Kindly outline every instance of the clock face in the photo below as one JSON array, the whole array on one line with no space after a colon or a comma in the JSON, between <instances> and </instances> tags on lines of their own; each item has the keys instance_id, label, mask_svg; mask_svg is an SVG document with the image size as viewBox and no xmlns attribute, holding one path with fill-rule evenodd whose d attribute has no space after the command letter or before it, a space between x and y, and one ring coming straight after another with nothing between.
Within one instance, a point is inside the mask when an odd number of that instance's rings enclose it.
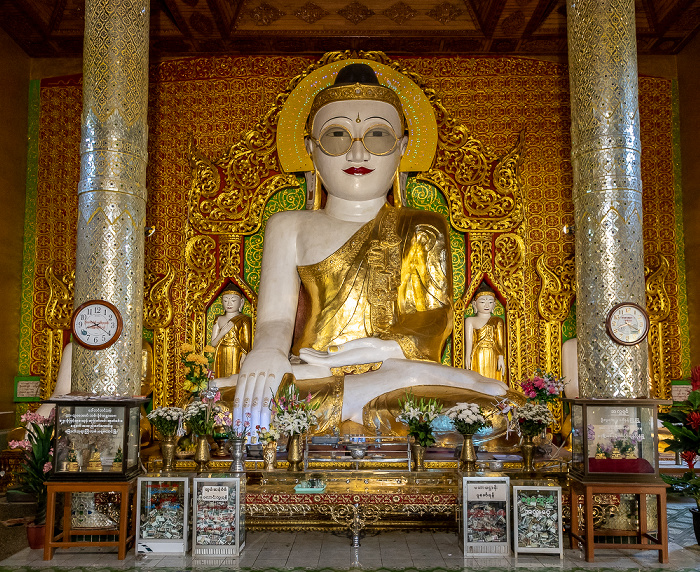
<instances>
[{"instance_id":1,"label":"clock face","mask_svg":"<svg viewBox=\"0 0 700 572\"><path fill-rule=\"evenodd\" d=\"M93 300L84 303L73 312L72 331L76 342L86 348L96 350L106 348L115 342L121 334L123 323L118 309L110 303L102 300Z\"/></svg>"},{"instance_id":2,"label":"clock face","mask_svg":"<svg viewBox=\"0 0 700 572\"><path fill-rule=\"evenodd\" d=\"M639 306L633 303L623 303L617 305L610 311L607 321L607 330L612 339L618 343L624 345L634 345L642 341L647 335L649 328L649 320L645 311Z\"/></svg>"}]
</instances>

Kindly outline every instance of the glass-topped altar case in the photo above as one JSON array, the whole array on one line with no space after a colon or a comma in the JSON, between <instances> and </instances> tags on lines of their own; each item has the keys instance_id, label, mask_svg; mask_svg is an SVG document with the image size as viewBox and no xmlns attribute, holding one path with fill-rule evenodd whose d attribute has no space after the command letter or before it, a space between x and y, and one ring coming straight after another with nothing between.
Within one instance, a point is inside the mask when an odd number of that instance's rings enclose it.
<instances>
[{"instance_id":1,"label":"glass-topped altar case","mask_svg":"<svg viewBox=\"0 0 700 572\"><path fill-rule=\"evenodd\" d=\"M142 398L121 398L64 396L64 398L54 398L48 402L56 404L55 430L53 441L55 460L50 478L58 480L128 480L140 473L140 407L146 400Z\"/></svg>"},{"instance_id":2,"label":"glass-topped altar case","mask_svg":"<svg viewBox=\"0 0 700 572\"><path fill-rule=\"evenodd\" d=\"M570 470L573 476L580 480L595 481L604 481L612 478L616 481L655 481L659 479L658 452L657 409L659 405L670 404L669 401L650 399L564 399L571 409L572 437L572 461Z\"/></svg>"}]
</instances>

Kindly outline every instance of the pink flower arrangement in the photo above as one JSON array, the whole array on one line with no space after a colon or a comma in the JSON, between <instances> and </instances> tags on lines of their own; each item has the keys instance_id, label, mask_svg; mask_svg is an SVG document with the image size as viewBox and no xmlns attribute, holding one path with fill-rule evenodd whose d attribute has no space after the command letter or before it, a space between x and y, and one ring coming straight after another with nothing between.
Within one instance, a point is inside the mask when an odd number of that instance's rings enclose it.
<instances>
[{"instance_id":1,"label":"pink flower arrangement","mask_svg":"<svg viewBox=\"0 0 700 572\"><path fill-rule=\"evenodd\" d=\"M554 374L541 372L543 370L537 369L532 378L525 378L520 383L523 393L529 402L547 403L556 401L562 392L564 387L563 378L557 378Z\"/></svg>"},{"instance_id":2,"label":"pink flower arrangement","mask_svg":"<svg viewBox=\"0 0 700 572\"><path fill-rule=\"evenodd\" d=\"M53 409L48 418L33 412L28 412L21 416L21 420L26 429L26 439L19 441L14 440L9 442L10 448L20 449L24 451L25 459L23 465L25 471L19 475L25 492L36 495L37 501L37 512L34 523L41 524L45 522L46 514L47 492L44 483L47 479L47 475L53 468L52 464L54 451L52 445L55 413Z\"/></svg>"}]
</instances>

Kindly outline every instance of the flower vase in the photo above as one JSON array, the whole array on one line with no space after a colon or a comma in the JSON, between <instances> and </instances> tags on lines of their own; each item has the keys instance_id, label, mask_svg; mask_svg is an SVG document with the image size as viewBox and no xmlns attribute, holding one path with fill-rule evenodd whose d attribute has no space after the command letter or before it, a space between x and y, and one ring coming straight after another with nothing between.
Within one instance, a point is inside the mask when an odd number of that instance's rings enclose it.
<instances>
[{"instance_id":1,"label":"flower vase","mask_svg":"<svg viewBox=\"0 0 700 572\"><path fill-rule=\"evenodd\" d=\"M476 461L477 459L475 449L473 443L473 434L463 434L464 441L460 457L460 470L468 472L472 472L476 471Z\"/></svg>"},{"instance_id":2,"label":"flower vase","mask_svg":"<svg viewBox=\"0 0 700 572\"><path fill-rule=\"evenodd\" d=\"M303 453L301 445L301 434L290 434L287 448L288 458L288 471L303 471Z\"/></svg>"},{"instance_id":3,"label":"flower vase","mask_svg":"<svg viewBox=\"0 0 700 572\"><path fill-rule=\"evenodd\" d=\"M194 460L197 466L197 472L206 472L210 458L210 446L206 435L199 435L198 438L195 450Z\"/></svg>"},{"instance_id":4,"label":"flower vase","mask_svg":"<svg viewBox=\"0 0 700 572\"><path fill-rule=\"evenodd\" d=\"M245 466L243 460L245 440L241 439L231 439L229 448L232 460L229 470L231 472L245 472Z\"/></svg>"},{"instance_id":5,"label":"flower vase","mask_svg":"<svg viewBox=\"0 0 700 572\"><path fill-rule=\"evenodd\" d=\"M162 459L162 470L165 472L170 472L174 470L174 461L177 442L177 437L174 435L163 435L160 444Z\"/></svg>"},{"instance_id":6,"label":"flower vase","mask_svg":"<svg viewBox=\"0 0 700 572\"><path fill-rule=\"evenodd\" d=\"M269 471L276 469L277 465L276 455L277 443L276 441L271 441L263 444L263 450L264 470Z\"/></svg>"},{"instance_id":7,"label":"flower vase","mask_svg":"<svg viewBox=\"0 0 700 572\"><path fill-rule=\"evenodd\" d=\"M520 446L522 458L523 458L522 465L523 472L535 472L534 463L534 458L535 446L532 435L524 434L522 437L522 441Z\"/></svg>"},{"instance_id":8,"label":"flower vase","mask_svg":"<svg viewBox=\"0 0 700 572\"><path fill-rule=\"evenodd\" d=\"M410 444L411 450L411 455L413 459L414 463L414 471L424 471L425 467L424 463L425 457L426 447L420 445L414 442Z\"/></svg>"},{"instance_id":9,"label":"flower vase","mask_svg":"<svg viewBox=\"0 0 700 572\"><path fill-rule=\"evenodd\" d=\"M45 523L38 525L34 523L29 523L26 527L28 543L31 549L44 549L45 531L46 527Z\"/></svg>"}]
</instances>

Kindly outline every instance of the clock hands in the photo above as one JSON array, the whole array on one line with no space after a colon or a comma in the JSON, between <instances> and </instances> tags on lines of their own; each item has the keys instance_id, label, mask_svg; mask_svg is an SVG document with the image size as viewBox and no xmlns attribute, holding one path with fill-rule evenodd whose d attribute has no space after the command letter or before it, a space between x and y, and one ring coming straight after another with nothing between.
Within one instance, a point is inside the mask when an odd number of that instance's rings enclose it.
<instances>
[{"instance_id":1,"label":"clock hands","mask_svg":"<svg viewBox=\"0 0 700 572\"><path fill-rule=\"evenodd\" d=\"M92 325L87 325L87 328L98 328L105 332L105 333L109 335L109 332L102 327L102 323L107 323L109 322L101 322L93 321L88 323Z\"/></svg>"}]
</instances>

